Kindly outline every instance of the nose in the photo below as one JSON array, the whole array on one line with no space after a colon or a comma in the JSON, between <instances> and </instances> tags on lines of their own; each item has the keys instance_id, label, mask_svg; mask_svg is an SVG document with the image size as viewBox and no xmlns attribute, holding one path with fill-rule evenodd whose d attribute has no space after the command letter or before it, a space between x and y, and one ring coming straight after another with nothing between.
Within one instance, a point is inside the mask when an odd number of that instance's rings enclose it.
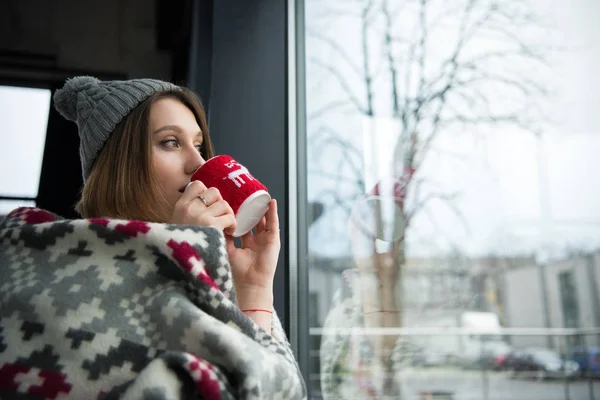
<instances>
[{"instance_id":1,"label":"nose","mask_svg":"<svg viewBox=\"0 0 600 400\"><path fill-rule=\"evenodd\" d=\"M185 169L186 174L191 175L206 162L196 148L192 147L186 151Z\"/></svg>"}]
</instances>

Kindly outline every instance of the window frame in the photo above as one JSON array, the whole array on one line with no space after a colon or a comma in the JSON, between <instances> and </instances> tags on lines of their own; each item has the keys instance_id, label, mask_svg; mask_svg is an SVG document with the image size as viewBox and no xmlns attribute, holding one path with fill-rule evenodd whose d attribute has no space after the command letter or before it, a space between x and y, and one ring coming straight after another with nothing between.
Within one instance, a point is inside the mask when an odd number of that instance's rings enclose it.
<instances>
[{"instance_id":1,"label":"window frame","mask_svg":"<svg viewBox=\"0 0 600 400\"><path fill-rule=\"evenodd\" d=\"M288 79L287 86L288 96L287 100L288 124L288 175L288 191L290 195L288 200L289 226L288 241L289 269L288 284L290 341L306 383L309 398L311 398L312 385L311 384L309 318L310 304L309 291L308 238L307 166L306 89L305 54L305 0L287 0L287 69Z\"/></svg>"}]
</instances>

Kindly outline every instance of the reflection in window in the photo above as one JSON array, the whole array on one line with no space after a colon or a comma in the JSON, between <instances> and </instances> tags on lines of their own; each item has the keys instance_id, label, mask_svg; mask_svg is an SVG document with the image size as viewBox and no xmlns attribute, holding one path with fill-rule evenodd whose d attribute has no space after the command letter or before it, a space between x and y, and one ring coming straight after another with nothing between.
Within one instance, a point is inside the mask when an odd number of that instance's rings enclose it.
<instances>
[{"instance_id":1,"label":"reflection in window","mask_svg":"<svg viewBox=\"0 0 600 400\"><path fill-rule=\"evenodd\" d=\"M577 292L572 270L571 271L563 272L558 275L560 300L565 328L580 328L580 317L579 306L577 296ZM581 338L582 337L576 336L568 338L567 345L569 347L582 345Z\"/></svg>"},{"instance_id":2,"label":"reflection in window","mask_svg":"<svg viewBox=\"0 0 600 400\"><path fill-rule=\"evenodd\" d=\"M492 389L481 377L464 371L502 371L502 361L511 350L534 346L562 353L564 340L555 340L546 330L566 328L587 329L600 328L600 316L594 311L584 315L581 310L597 310L600 276L600 183L592 174L600 167L600 121L594 105L600 102L600 47L594 39L600 33L594 23L600 15L600 5L582 0L561 3L538 0L387 0L329 1L305 0L308 186L308 204L319 204L318 218L309 219L309 291L319 293L319 315L311 318L310 333L320 345L310 353L319 357L319 369L309 383L316 398L414 398L418 392L442 388L460 398L553 398L553 390L535 385L530 392L512 389L518 384L495 374L499 386ZM559 305L558 280L565 263L574 263L593 289L579 295L580 325L569 326L570 308ZM598 333L588 332L586 345L600 345Z\"/></svg>"},{"instance_id":3,"label":"reflection in window","mask_svg":"<svg viewBox=\"0 0 600 400\"><path fill-rule=\"evenodd\" d=\"M45 141L50 103L50 90L31 88L7 86L0 86L0 120L2 128L0 135L2 142L0 149L0 199L7 200L0 205L0 215L7 211L3 208L25 205L31 205L37 196Z\"/></svg>"}]
</instances>

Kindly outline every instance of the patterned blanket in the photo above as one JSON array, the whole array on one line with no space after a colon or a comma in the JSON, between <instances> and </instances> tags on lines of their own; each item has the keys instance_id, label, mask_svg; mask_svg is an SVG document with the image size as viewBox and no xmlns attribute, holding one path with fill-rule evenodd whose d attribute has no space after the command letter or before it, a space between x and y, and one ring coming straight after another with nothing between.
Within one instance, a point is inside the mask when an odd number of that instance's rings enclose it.
<instances>
[{"instance_id":1,"label":"patterned blanket","mask_svg":"<svg viewBox=\"0 0 600 400\"><path fill-rule=\"evenodd\" d=\"M306 398L306 388L278 318L274 313L272 333L264 331L238 309L223 235L215 229L181 225L155 224L136 221L100 219L65 220L37 208L20 208L8 215L0 225L0 399L91 399L96 398L117 399L259 399L268 398L289 399Z\"/></svg>"}]
</instances>

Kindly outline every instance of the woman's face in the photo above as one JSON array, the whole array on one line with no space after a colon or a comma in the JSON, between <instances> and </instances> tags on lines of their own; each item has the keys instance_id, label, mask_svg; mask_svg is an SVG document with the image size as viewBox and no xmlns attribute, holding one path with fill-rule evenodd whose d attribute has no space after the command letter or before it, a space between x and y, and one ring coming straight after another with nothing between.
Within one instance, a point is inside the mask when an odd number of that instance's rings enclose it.
<instances>
[{"instance_id":1,"label":"woman's face","mask_svg":"<svg viewBox=\"0 0 600 400\"><path fill-rule=\"evenodd\" d=\"M152 152L152 165L162 192L168 204L168 210L159 210L165 221L169 221L175 204L181 196L192 175L205 161L201 155L203 143L203 135L192 111L179 101L172 98L163 98L153 103L150 110L149 123L149 132L151 136Z\"/></svg>"}]
</instances>

